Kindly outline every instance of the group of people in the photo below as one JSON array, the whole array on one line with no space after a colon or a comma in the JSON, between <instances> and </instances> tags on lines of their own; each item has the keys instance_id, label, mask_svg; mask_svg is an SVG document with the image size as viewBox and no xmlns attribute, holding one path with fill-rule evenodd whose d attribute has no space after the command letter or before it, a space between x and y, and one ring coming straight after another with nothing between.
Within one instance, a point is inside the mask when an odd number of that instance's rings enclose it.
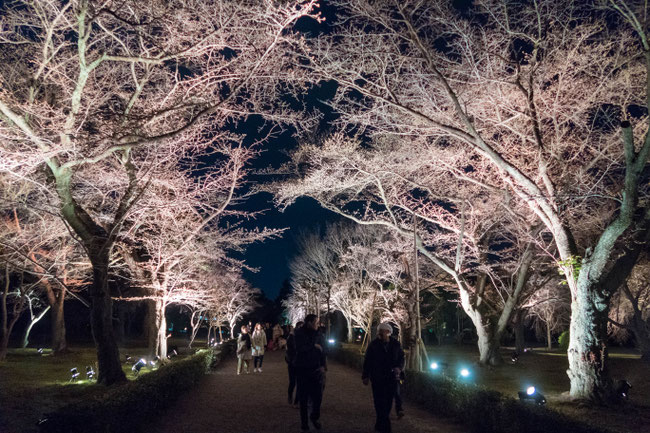
<instances>
[{"instance_id":1,"label":"group of people","mask_svg":"<svg viewBox=\"0 0 650 433\"><path fill-rule=\"evenodd\" d=\"M327 352L324 334L321 330L318 316L309 313L303 321L296 324L295 330L289 325L282 336L286 343L286 352L285 357L288 367L289 384L288 389L288 404L300 406L301 431L308 433L310 420L316 430L321 430L320 411L327 372ZM394 400L398 419L404 415L400 394L400 384L404 377L404 353L398 340L392 337L392 326L386 322L377 327L377 338L370 343L366 352L363 366L362 381L364 385L371 384L376 417L375 431L381 433L391 433L390 413ZM250 336L248 326L242 326L242 332L238 339L237 351L238 359L237 374L241 374L244 364L247 372L250 359L254 359L254 372L261 372L265 346L267 346L267 336L262 325L258 323Z\"/></svg>"},{"instance_id":2,"label":"group of people","mask_svg":"<svg viewBox=\"0 0 650 433\"><path fill-rule=\"evenodd\" d=\"M282 328L278 323L272 328L269 323L257 323L251 335L252 324L250 323L241 327L241 332L237 342L237 351L238 359L237 374L246 373L250 373L250 362L253 361L254 369L254 373L261 373L265 351L281 349L286 347L286 340L289 331Z\"/></svg>"}]
</instances>

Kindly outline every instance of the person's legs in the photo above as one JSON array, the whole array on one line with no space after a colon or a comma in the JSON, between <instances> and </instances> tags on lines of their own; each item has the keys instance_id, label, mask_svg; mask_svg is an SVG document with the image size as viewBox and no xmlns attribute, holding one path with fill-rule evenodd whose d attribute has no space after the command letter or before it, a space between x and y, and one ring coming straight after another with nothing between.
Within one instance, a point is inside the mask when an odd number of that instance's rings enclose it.
<instances>
[{"instance_id":1,"label":"person's legs","mask_svg":"<svg viewBox=\"0 0 650 433\"><path fill-rule=\"evenodd\" d=\"M237 374L241 374L242 368L242 364L243 360L241 356L238 356L237 370Z\"/></svg>"},{"instance_id":2,"label":"person's legs","mask_svg":"<svg viewBox=\"0 0 650 433\"><path fill-rule=\"evenodd\" d=\"M289 385L288 386L288 400L289 404L293 403L294 404L298 404L298 394L297 390L294 398L294 390L296 387L296 374L295 369L292 365L288 364Z\"/></svg>"},{"instance_id":3,"label":"person's legs","mask_svg":"<svg viewBox=\"0 0 650 433\"><path fill-rule=\"evenodd\" d=\"M262 371L262 367L264 356L263 354L259 356L259 369L260 373Z\"/></svg>"},{"instance_id":4,"label":"person's legs","mask_svg":"<svg viewBox=\"0 0 650 433\"><path fill-rule=\"evenodd\" d=\"M404 416L404 414L401 395L401 387L399 382L395 382L395 391L394 395L395 405L396 415L397 413L398 418L400 418Z\"/></svg>"},{"instance_id":5,"label":"person's legs","mask_svg":"<svg viewBox=\"0 0 650 433\"><path fill-rule=\"evenodd\" d=\"M390 418L389 418L394 392L394 388L390 384L379 382L373 382L372 385L373 398L376 414L376 419L375 430L382 433L390 433L391 429Z\"/></svg>"},{"instance_id":6,"label":"person's legs","mask_svg":"<svg viewBox=\"0 0 650 433\"><path fill-rule=\"evenodd\" d=\"M312 410L310 418L316 427L320 429L320 422L319 424L320 414L320 409L322 401L323 392L324 388L324 373L315 373L312 377L310 382L310 397L312 401Z\"/></svg>"},{"instance_id":7,"label":"person's legs","mask_svg":"<svg viewBox=\"0 0 650 433\"><path fill-rule=\"evenodd\" d=\"M308 384L307 377L304 373L300 372L297 375L297 389L298 397L300 404L300 410L301 428L305 430L309 429L308 418L308 412L309 390Z\"/></svg>"}]
</instances>

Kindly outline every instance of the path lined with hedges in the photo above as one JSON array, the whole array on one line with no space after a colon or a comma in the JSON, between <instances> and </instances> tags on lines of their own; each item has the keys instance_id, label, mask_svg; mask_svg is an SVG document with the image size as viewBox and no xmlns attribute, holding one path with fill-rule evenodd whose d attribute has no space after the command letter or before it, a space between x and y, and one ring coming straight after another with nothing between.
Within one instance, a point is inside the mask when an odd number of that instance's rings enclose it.
<instances>
[{"instance_id":1,"label":"path lined with hedges","mask_svg":"<svg viewBox=\"0 0 650 433\"><path fill-rule=\"evenodd\" d=\"M236 375L236 361L231 357L200 383L197 388L180 398L178 402L154 423L148 427L148 431L171 433L269 433L300 432L299 410L289 406L287 400L288 377L282 351L268 353L265 356L263 373L255 373ZM321 413L322 433L368 433L373 431L374 413L370 388L362 385L359 372L330 360ZM400 420L396 419L392 411L393 433L459 433L467 430L446 420L442 420L405 403L406 416Z\"/></svg>"}]
</instances>

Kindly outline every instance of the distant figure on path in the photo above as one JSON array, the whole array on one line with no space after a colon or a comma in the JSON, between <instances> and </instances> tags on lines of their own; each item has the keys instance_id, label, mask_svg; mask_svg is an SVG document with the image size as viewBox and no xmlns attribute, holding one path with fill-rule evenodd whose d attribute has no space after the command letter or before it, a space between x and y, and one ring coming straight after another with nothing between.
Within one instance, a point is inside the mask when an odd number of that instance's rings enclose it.
<instances>
[{"instance_id":1,"label":"distant figure on path","mask_svg":"<svg viewBox=\"0 0 650 433\"><path fill-rule=\"evenodd\" d=\"M372 390L376 416L375 432L384 433L391 433L390 413L393 401L404 365L404 353L399 342L391 337L392 327L387 323L381 323L377 328L377 338L370 343L366 352L363 368L362 379L364 385L368 385L369 380L372 384Z\"/></svg>"},{"instance_id":2,"label":"distant figure on path","mask_svg":"<svg viewBox=\"0 0 650 433\"><path fill-rule=\"evenodd\" d=\"M281 326L277 324L273 327L272 334L272 335L274 350L277 350L279 347L279 339L282 337L283 333Z\"/></svg>"},{"instance_id":3,"label":"distant figure on path","mask_svg":"<svg viewBox=\"0 0 650 433\"><path fill-rule=\"evenodd\" d=\"M305 318L303 326L295 332L296 359L295 363L298 391L300 406L301 428L303 432L309 431L309 418L317 430L321 429L320 416L320 410L325 382L325 373L327 369L324 338L318 331L319 321L316 315L308 314ZM311 399L312 409L308 417L308 403Z\"/></svg>"},{"instance_id":4,"label":"distant figure on path","mask_svg":"<svg viewBox=\"0 0 650 433\"><path fill-rule=\"evenodd\" d=\"M248 375L249 371L249 365L252 358L252 345L250 336L248 332L248 328L245 324L241 328L241 333L238 338L237 349L238 364L237 369L237 375L241 374L243 364L245 364L246 372Z\"/></svg>"},{"instance_id":5,"label":"distant figure on path","mask_svg":"<svg viewBox=\"0 0 650 433\"><path fill-rule=\"evenodd\" d=\"M254 362L254 372L262 372L262 367L264 356L265 347L267 343L266 335L260 322L255 325L255 329L252 335L252 354ZM259 362L259 368L257 367Z\"/></svg>"},{"instance_id":6,"label":"distant figure on path","mask_svg":"<svg viewBox=\"0 0 650 433\"><path fill-rule=\"evenodd\" d=\"M288 393L288 403L290 404L297 405L299 400L299 395L297 389L294 398L294 389L296 389L296 371L295 362L296 358L295 332L290 325L288 325L289 332L287 336L285 359L288 365L288 374L289 378ZM300 329L303 324L302 320L296 323L296 330Z\"/></svg>"}]
</instances>

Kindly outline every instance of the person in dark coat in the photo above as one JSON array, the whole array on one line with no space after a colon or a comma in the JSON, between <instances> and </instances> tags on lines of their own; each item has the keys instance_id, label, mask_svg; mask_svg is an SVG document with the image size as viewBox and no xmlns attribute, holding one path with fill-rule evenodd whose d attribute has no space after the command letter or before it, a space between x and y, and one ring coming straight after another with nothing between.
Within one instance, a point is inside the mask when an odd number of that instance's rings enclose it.
<instances>
[{"instance_id":1,"label":"person in dark coat","mask_svg":"<svg viewBox=\"0 0 650 433\"><path fill-rule=\"evenodd\" d=\"M288 365L289 384L288 389L288 403L290 404L297 405L299 400L299 395L296 388L296 369L295 365L296 359L295 331L288 325L289 331L286 348L285 359ZM297 330L301 328L304 322L300 321L297 322L295 330ZM296 389L295 398L294 395L294 389Z\"/></svg>"},{"instance_id":2,"label":"person in dark coat","mask_svg":"<svg viewBox=\"0 0 650 433\"><path fill-rule=\"evenodd\" d=\"M363 368L362 379L364 385L371 383L376 416L375 431L382 433L391 433L390 413L399 380L404 367L404 353L399 342L392 337L392 327L387 323L381 323L377 329L377 338L370 343L366 352Z\"/></svg>"},{"instance_id":3,"label":"person in dark coat","mask_svg":"<svg viewBox=\"0 0 650 433\"><path fill-rule=\"evenodd\" d=\"M295 331L295 341L296 353L295 366L300 406L301 428L303 432L309 431L309 418L317 430L321 430L320 415L320 409L325 382L325 374L327 367L324 338L318 330L319 321L316 315L310 314L305 317L303 326ZM308 403L311 399L311 413L308 417Z\"/></svg>"}]
</instances>

